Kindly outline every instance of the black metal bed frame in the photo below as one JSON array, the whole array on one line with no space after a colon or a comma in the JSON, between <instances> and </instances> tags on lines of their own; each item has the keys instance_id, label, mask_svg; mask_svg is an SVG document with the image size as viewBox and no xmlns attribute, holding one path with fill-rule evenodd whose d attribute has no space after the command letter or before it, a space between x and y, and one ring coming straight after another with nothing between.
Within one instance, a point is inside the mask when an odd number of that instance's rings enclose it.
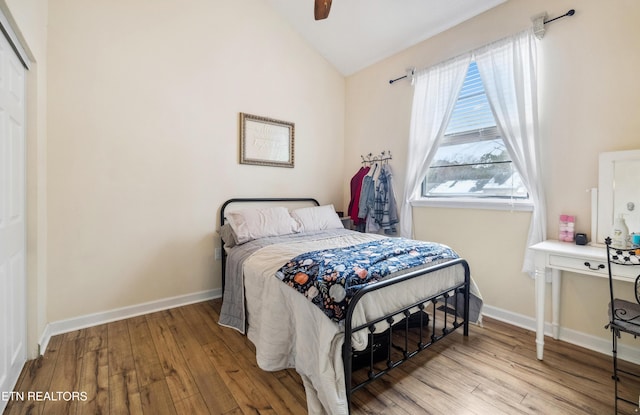
<instances>
[{"instance_id":1,"label":"black metal bed frame","mask_svg":"<svg viewBox=\"0 0 640 415\"><path fill-rule=\"evenodd\" d=\"M469 329L470 270L467 261L461 258L406 273L369 284L358 291L352 298L346 313L344 342L342 350L347 401L347 408L351 413L351 398L352 394L400 365L462 326L464 337L468 336ZM353 314L358 304L371 293L394 285L425 276L442 269L462 265L464 272L464 281L443 291L402 307L387 314L357 326L353 326ZM220 225L224 224L226 207L232 203L255 202L309 202L319 206L318 200L311 198L237 198L228 200L222 205L220 215ZM354 382L354 360L356 356L361 360L365 356L368 368L366 379ZM368 346L365 351L353 351L353 333L367 330ZM222 249L222 284L224 293L225 275L225 253ZM375 333L377 324L389 325L382 335ZM381 366L380 361L381 355L385 361ZM395 349L400 355L394 353Z\"/></svg>"},{"instance_id":2,"label":"black metal bed frame","mask_svg":"<svg viewBox=\"0 0 640 415\"><path fill-rule=\"evenodd\" d=\"M367 285L356 293L349 304L345 321L345 338L343 346L343 361L348 408L350 413L352 393L360 389L408 360L462 326L464 337L468 336L470 285L470 273L467 261L460 258ZM352 321L354 311L359 301L372 292L409 280L426 276L436 271L461 264L464 270L464 281L452 287L363 324L353 327ZM352 345L352 336L355 332L368 330L368 353L369 358L367 376L364 380L354 383L352 369L354 353ZM383 367L376 367L376 358L381 352L372 347L375 343L386 345L386 361ZM376 324L386 322L389 327L384 333L386 341L381 343L380 338L374 343L374 333ZM392 349L398 350L402 355L396 360L392 359ZM412 324L410 316L419 315L419 324ZM459 296L462 296L462 310L460 310ZM399 331L401 336L393 336Z\"/></svg>"}]
</instances>

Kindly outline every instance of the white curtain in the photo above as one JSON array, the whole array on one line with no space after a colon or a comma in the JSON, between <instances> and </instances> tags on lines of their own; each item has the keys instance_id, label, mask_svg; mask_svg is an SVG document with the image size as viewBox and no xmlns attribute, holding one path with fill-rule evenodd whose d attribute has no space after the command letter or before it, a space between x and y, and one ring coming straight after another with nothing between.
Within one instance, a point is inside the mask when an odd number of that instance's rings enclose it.
<instances>
[{"instance_id":1,"label":"white curtain","mask_svg":"<svg viewBox=\"0 0 640 415\"><path fill-rule=\"evenodd\" d=\"M546 239L546 204L542 184L538 140L537 84L536 71L537 62L536 53L536 40L531 29L513 36L488 45L475 51L474 55L487 96L498 126L513 162L527 189L534 207L526 247ZM522 272L533 274L534 268L533 253L527 247Z\"/></svg>"},{"instance_id":2,"label":"white curtain","mask_svg":"<svg viewBox=\"0 0 640 415\"><path fill-rule=\"evenodd\" d=\"M401 221L400 232L402 237L412 237L412 216L411 201L420 197L421 185L447 126L456 101L463 84L468 67L471 61L471 54L466 54L443 63L417 72L414 76L414 93L407 161L406 179L401 208Z\"/></svg>"}]
</instances>

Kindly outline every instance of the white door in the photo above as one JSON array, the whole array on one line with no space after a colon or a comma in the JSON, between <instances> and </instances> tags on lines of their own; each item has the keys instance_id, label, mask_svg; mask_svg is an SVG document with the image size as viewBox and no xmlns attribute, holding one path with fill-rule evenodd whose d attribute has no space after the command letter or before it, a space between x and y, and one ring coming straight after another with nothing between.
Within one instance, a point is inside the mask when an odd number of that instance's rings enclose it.
<instances>
[{"instance_id":1,"label":"white door","mask_svg":"<svg viewBox=\"0 0 640 415\"><path fill-rule=\"evenodd\" d=\"M25 222L26 206L25 185L26 181L25 104L25 70L5 37L0 33L0 393L12 391L26 358L26 226ZM0 413L6 405L6 400L0 399Z\"/></svg>"}]
</instances>

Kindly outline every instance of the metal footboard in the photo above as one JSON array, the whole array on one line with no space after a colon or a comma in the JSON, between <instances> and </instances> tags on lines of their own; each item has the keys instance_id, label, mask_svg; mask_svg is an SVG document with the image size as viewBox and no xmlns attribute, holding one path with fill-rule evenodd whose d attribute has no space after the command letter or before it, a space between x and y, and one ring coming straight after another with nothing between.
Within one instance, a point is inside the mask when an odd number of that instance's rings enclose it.
<instances>
[{"instance_id":1,"label":"metal footboard","mask_svg":"<svg viewBox=\"0 0 640 415\"><path fill-rule=\"evenodd\" d=\"M377 282L364 287L355 294L350 303L345 320L345 338L343 348L343 356L346 394L349 413L351 410L351 397L353 393L377 379L408 360L462 326L464 336L468 336L470 285L470 275L468 263L463 259L455 259L441 264ZM428 275L439 270L461 264L464 270L464 281L441 292L433 294L363 324L352 327L353 315L358 303L370 293L390 286L416 278L435 278ZM359 359L363 359L363 352L353 352L353 334L364 330L368 337L368 347L365 353L368 369L365 380L355 381L353 375L354 354L357 354ZM374 334L376 325L380 323L390 327L382 334ZM418 315L413 319L410 324L410 315ZM386 362L380 363L381 354ZM379 348L386 347L386 353ZM459 302L459 295L463 300ZM416 320L420 323L415 325Z\"/></svg>"}]
</instances>

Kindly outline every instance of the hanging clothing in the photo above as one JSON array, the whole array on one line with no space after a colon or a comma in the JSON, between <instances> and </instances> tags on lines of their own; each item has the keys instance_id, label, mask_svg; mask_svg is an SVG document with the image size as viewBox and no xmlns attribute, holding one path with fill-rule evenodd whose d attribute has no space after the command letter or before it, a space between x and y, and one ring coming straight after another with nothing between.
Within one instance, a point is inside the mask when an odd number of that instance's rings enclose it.
<instances>
[{"instance_id":1,"label":"hanging clothing","mask_svg":"<svg viewBox=\"0 0 640 415\"><path fill-rule=\"evenodd\" d=\"M377 163L374 167L373 171L370 171L364 178L362 184L361 194L359 204L359 209L358 218L365 220L369 211L373 212L374 207L375 193L375 182L374 177L378 167Z\"/></svg>"},{"instance_id":2,"label":"hanging clothing","mask_svg":"<svg viewBox=\"0 0 640 415\"><path fill-rule=\"evenodd\" d=\"M374 206L375 192L375 184L372 176L366 175L363 179L359 203L358 216L359 219L366 219L369 210L373 210Z\"/></svg>"},{"instance_id":3,"label":"hanging clothing","mask_svg":"<svg viewBox=\"0 0 640 415\"><path fill-rule=\"evenodd\" d=\"M348 208L348 214L356 226L364 222L358 217L359 211L359 205L362 187L363 180L371 168L367 166L365 167L361 167L358 171L352 178L350 182L351 196L350 202Z\"/></svg>"},{"instance_id":4,"label":"hanging clothing","mask_svg":"<svg viewBox=\"0 0 640 415\"><path fill-rule=\"evenodd\" d=\"M379 228L374 219L375 197L375 181L374 176L378 166L376 165L373 172L365 176L363 181L360 201L359 206L359 217L362 221L356 229L360 231L369 232L378 232Z\"/></svg>"},{"instance_id":5,"label":"hanging clothing","mask_svg":"<svg viewBox=\"0 0 640 415\"><path fill-rule=\"evenodd\" d=\"M383 229L386 234L394 234L397 232L396 225L399 221L396 201L393 189L392 180L392 174L389 164L384 164L378 176L377 185L375 195L375 200L374 215L376 223Z\"/></svg>"},{"instance_id":6,"label":"hanging clothing","mask_svg":"<svg viewBox=\"0 0 640 415\"><path fill-rule=\"evenodd\" d=\"M375 219L373 212L373 210L371 210L367 216L366 221L364 225L364 232L369 233L379 233L379 232L381 228Z\"/></svg>"}]
</instances>

